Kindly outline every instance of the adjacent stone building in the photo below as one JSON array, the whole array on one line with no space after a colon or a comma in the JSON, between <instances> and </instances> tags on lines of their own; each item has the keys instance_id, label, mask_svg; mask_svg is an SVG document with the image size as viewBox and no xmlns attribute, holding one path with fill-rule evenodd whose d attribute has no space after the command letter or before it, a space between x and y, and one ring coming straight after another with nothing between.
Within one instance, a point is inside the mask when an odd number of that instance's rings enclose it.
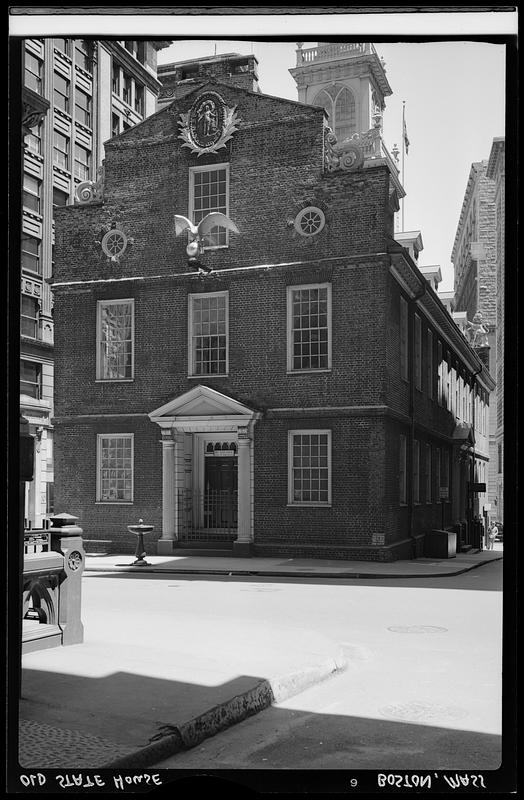
<instances>
[{"instance_id":1,"label":"adjacent stone building","mask_svg":"<svg viewBox=\"0 0 524 800\"><path fill-rule=\"evenodd\" d=\"M503 484L502 443L503 420L502 416L503 392L503 317L504 215L504 164L503 159L504 139L495 139L490 160L472 163L451 256L454 267L454 290L453 305L456 319L463 316L463 331L470 339L476 328L471 323L481 324L486 333L486 347L484 351L488 368L497 381L497 391L490 406L489 445L490 464L487 479L486 505L490 518L502 521L502 488Z\"/></svg>"},{"instance_id":2,"label":"adjacent stone building","mask_svg":"<svg viewBox=\"0 0 524 800\"><path fill-rule=\"evenodd\" d=\"M496 418L495 432L496 458L490 470L496 483L493 499L492 517L500 522L504 522L504 326L504 288L505 266L505 141L504 137L497 137L493 142L486 172L486 176L493 180L495 188L494 195L496 242L496 345L495 362L496 392L495 396Z\"/></svg>"},{"instance_id":3,"label":"adjacent stone building","mask_svg":"<svg viewBox=\"0 0 524 800\"><path fill-rule=\"evenodd\" d=\"M493 382L486 367L462 335L406 247L394 239L394 217L403 193L396 164L382 143L380 115L349 139L337 141L323 107L271 97L200 70L192 84L147 120L107 142L103 194L90 202L56 210L55 323L57 504L80 516L87 539L102 539L113 551L132 551L135 543L126 526L141 519L154 526L148 546L161 554L208 549L246 554L390 560L421 555L427 531L455 526L461 548L469 545L478 504L472 485L481 481L488 455L486 421ZM366 45L362 91L369 95L369 58L374 59L373 76L381 71L379 56Z\"/></svg>"},{"instance_id":4,"label":"adjacent stone building","mask_svg":"<svg viewBox=\"0 0 524 800\"><path fill-rule=\"evenodd\" d=\"M62 38L34 38L23 41L24 86L22 91L24 107L49 109L47 115L33 113L26 121L23 161L21 256L20 403L22 412L29 421L35 443L34 480L26 485L25 524L30 527L41 527L54 510L53 425L53 374L54 368L53 335L54 324L52 296L48 283L53 271L54 251L54 213L56 208L72 203L78 190L90 193L96 190L95 182L103 157L103 141L141 121L156 110L156 99L160 86L156 76L157 51L169 42L103 41Z\"/></svg>"}]
</instances>

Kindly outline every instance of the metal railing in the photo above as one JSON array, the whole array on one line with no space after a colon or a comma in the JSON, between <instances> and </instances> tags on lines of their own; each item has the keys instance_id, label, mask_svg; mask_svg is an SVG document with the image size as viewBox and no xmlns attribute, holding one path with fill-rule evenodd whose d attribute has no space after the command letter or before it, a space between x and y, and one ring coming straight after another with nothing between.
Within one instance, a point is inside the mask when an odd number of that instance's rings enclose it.
<instances>
[{"instance_id":1,"label":"metal railing","mask_svg":"<svg viewBox=\"0 0 524 800\"><path fill-rule=\"evenodd\" d=\"M180 539L184 541L212 540L225 541L232 541L236 538L238 521L238 492L230 490L211 490L205 491L179 490L178 497L178 511Z\"/></svg>"}]
</instances>

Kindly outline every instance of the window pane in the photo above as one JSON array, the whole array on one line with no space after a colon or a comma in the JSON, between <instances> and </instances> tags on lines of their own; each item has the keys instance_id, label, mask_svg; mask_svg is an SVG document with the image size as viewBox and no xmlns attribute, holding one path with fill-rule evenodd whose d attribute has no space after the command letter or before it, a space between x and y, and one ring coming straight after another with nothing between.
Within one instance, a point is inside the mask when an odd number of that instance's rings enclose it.
<instances>
[{"instance_id":1,"label":"window pane","mask_svg":"<svg viewBox=\"0 0 524 800\"><path fill-rule=\"evenodd\" d=\"M325 369L329 367L329 337L327 309L328 301L328 287L307 287L291 291L292 341L292 369Z\"/></svg>"},{"instance_id":2,"label":"window pane","mask_svg":"<svg viewBox=\"0 0 524 800\"><path fill-rule=\"evenodd\" d=\"M101 305L99 339L100 357L99 378L109 380L128 379L132 378L133 356L133 325L132 320L133 306L131 301L121 302L117 301L113 303L105 303Z\"/></svg>"},{"instance_id":3,"label":"window pane","mask_svg":"<svg viewBox=\"0 0 524 800\"><path fill-rule=\"evenodd\" d=\"M335 133L339 142L347 138L356 132L356 126L355 103L352 92L345 87L339 94L336 100L335 107Z\"/></svg>"},{"instance_id":4,"label":"window pane","mask_svg":"<svg viewBox=\"0 0 524 800\"><path fill-rule=\"evenodd\" d=\"M33 398L40 399L41 395L41 365L36 363L21 360L20 365L20 393L33 397Z\"/></svg>"},{"instance_id":5,"label":"window pane","mask_svg":"<svg viewBox=\"0 0 524 800\"><path fill-rule=\"evenodd\" d=\"M227 374L227 348L226 307L227 299L225 295L209 295L201 297L192 297L192 351L193 357L192 374L196 375L213 374Z\"/></svg>"},{"instance_id":6,"label":"window pane","mask_svg":"<svg viewBox=\"0 0 524 800\"><path fill-rule=\"evenodd\" d=\"M193 173L193 220L197 225L205 215L215 211L227 214L227 197L226 168ZM216 225L204 239L205 247L227 246L227 232L225 228Z\"/></svg>"},{"instance_id":7,"label":"window pane","mask_svg":"<svg viewBox=\"0 0 524 800\"><path fill-rule=\"evenodd\" d=\"M111 437L100 437L99 442L99 500L107 502L112 501L132 502L132 436L123 435Z\"/></svg>"},{"instance_id":8,"label":"window pane","mask_svg":"<svg viewBox=\"0 0 524 800\"><path fill-rule=\"evenodd\" d=\"M328 455L328 433L319 433L315 434L292 434L292 502L303 503L329 503L329 477L330 467Z\"/></svg>"}]
</instances>

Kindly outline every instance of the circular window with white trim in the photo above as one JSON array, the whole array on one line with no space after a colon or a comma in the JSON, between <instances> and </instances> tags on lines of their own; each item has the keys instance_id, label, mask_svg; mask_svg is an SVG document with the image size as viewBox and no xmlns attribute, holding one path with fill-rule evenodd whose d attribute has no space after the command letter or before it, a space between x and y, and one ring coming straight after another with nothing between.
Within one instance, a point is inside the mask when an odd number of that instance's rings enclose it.
<instances>
[{"instance_id":1,"label":"circular window with white trim","mask_svg":"<svg viewBox=\"0 0 524 800\"><path fill-rule=\"evenodd\" d=\"M121 230L115 229L111 229L103 236L101 244L103 251L108 258L116 259L124 253L127 245L127 237Z\"/></svg>"},{"instance_id":2,"label":"circular window with white trim","mask_svg":"<svg viewBox=\"0 0 524 800\"><path fill-rule=\"evenodd\" d=\"M299 234L306 237L311 237L321 232L325 224L325 216L322 210L316 207L311 206L303 209L297 215L294 221L294 227Z\"/></svg>"}]
</instances>

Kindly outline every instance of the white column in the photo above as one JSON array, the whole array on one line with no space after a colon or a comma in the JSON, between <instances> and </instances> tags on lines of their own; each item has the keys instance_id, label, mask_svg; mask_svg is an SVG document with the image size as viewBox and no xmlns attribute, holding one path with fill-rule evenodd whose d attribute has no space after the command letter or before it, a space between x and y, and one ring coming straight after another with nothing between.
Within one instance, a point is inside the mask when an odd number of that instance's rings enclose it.
<instances>
[{"instance_id":1,"label":"white column","mask_svg":"<svg viewBox=\"0 0 524 800\"><path fill-rule=\"evenodd\" d=\"M176 465L175 461L176 449L176 443L173 438L171 430L162 430L162 468L163 472L162 493L162 535L157 544L157 550L159 554L167 554L172 552L177 538L177 518Z\"/></svg>"},{"instance_id":2,"label":"white column","mask_svg":"<svg viewBox=\"0 0 524 800\"><path fill-rule=\"evenodd\" d=\"M235 545L243 545L247 555L249 549L248 545L252 542L251 519L251 439L247 427L238 427L238 530ZM240 550L237 546L235 549Z\"/></svg>"}]
</instances>

